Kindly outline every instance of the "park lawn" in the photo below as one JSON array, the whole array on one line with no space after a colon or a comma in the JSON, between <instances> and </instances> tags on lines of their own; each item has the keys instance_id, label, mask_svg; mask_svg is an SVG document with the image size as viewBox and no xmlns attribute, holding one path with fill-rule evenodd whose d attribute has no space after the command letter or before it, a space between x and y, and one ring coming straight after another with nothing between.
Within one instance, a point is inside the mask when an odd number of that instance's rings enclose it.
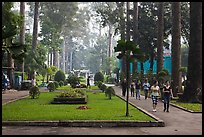
<instances>
[{"instance_id":1,"label":"park lawn","mask_svg":"<svg viewBox=\"0 0 204 137\"><path fill-rule=\"evenodd\" d=\"M2 106L2 120L5 121L33 121L42 120L40 121L55 120L124 120L147 121L157 121L140 111L136 108L130 105L129 106L129 116L127 117L125 116L126 110L126 102L116 96L113 96L111 100L110 100L106 97L104 93L100 92L99 93L87 92L88 98L88 102L86 105L89 109L84 110L76 109L81 105L79 104L50 104L50 103L53 99L59 92L43 92L39 95L41 96L37 99L31 99L30 97L7 104Z\"/></svg>"},{"instance_id":2,"label":"park lawn","mask_svg":"<svg viewBox=\"0 0 204 137\"><path fill-rule=\"evenodd\" d=\"M202 104L198 103L188 103L178 102L175 100L171 100L171 104L172 103L176 105L180 106L189 110L191 110L195 112L202 112Z\"/></svg>"}]
</instances>

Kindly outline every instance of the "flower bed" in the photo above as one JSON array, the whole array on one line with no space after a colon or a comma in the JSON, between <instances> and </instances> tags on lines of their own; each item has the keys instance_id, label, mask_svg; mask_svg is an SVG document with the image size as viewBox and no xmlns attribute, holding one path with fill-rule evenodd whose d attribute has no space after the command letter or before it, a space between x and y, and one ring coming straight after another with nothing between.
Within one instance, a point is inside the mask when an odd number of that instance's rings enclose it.
<instances>
[{"instance_id":1,"label":"flower bed","mask_svg":"<svg viewBox=\"0 0 204 137\"><path fill-rule=\"evenodd\" d=\"M87 98L86 91L82 89L70 89L68 90L61 93L61 94L54 98L54 100L50 103L55 104L86 104L87 102Z\"/></svg>"}]
</instances>

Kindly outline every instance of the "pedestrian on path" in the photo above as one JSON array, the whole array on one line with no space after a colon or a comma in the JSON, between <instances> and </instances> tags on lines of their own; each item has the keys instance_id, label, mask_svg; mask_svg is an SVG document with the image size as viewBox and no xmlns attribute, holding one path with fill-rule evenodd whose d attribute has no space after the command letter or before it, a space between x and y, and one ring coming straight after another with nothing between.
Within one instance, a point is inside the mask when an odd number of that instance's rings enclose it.
<instances>
[{"instance_id":1,"label":"pedestrian on path","mask_svg":"<svg viewBox=\"0 0 204 137\"><path fill-rule=\"evenodd\" d=\"M158 102L158 98L160 93L160 89L158 85L158 81L156 80L151 88L151 93L150 91L153 105L153 112L156 112L156 107Z\"/></svg>"},{"instance_id":2,"label":"pedestrian on path","mask_svg":"<svg viewBox=\"0 0 204 137\"><path fill-rule=\"evenodd\" d=\"M147 99L148 93L150 86L150 85L147 78L146 78L144 83L143 84L143 88L145 95L145 99Z\"/></svg>"},{"instance_id":3,"label":"pedestrian on path","mask_svg":"<svg viewBox=\"0 0 204 137\"><path fill-rule=\"evenodd\" d=\"M134 86L135 84L133 79L130 86L131 92L131 97L134 97Z\"/></svg>"},{"instance_id":4,"label":"pedestrian on path","mask_svg":"<svg viewBox=\"0 0 204 137\"><path fill-rule=\"evenodd\" d=\"M91 87L90 86L90 76L88 76L87 81L87 88Z\"/></svg>"},{"instance_id":5,"label":"pedestrian on path","mask_svg":"<svg viewBox=\"0 0 204 137\"><path fill-rule=\"evenodd\" d=\"M170 81L166 81L166 85L165 83L163 90L164 95L163 93L164 97L164 110L162 111L166 112L164 111L169 112L169 106L170 98L172 97L173 99L173 95L171 86L169 82Z\"/></svg>"},{"instance_id":6,"label":"pedestrian on path","mask_svg":"<svg viewBox=\"0 0 204 137\"><path fill-rule=\"evenodd\" d=\"M126 93L127 85L127 81L128 80L124 79L121 84L122 88L122 96L124 97Z\"/></svg>"},{"instance_id":7,"label":"pedestrian on path","mask_svg":"<svg viewBox=\"0 0 204 137\"><path fill-rule=\"evenodd\" d=\"M136 94L136 100L138 98L140 101L140 94L141 88L141 84L140 80L137 80L135 84Z\"/></svg>"}]
</instances>

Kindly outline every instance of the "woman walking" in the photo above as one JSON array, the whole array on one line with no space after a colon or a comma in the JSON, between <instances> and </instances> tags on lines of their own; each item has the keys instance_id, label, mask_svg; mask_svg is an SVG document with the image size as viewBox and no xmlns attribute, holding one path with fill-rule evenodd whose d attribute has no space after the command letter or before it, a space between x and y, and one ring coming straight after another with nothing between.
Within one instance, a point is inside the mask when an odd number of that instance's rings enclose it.
<instances>
[{"instance_id":1,"label":"woman walking","mask_svg":"<svg viewBox=\"0 0 204 137\"><path fill-rule=\"evenodd\" d=\"M133 79L130 86L131 92L131 97L134 97L134 81Z\"/></svg>"},{"instance_id":2,"label":"woman walking","mask_svg":"<svg viewBox=\"0 0 204 137\"><path fill-rule=\"evenodd\" d=\"M156 112L156 107L158 102L158 98L160 90L159 86L158 85L158 81L154 81L154 83L152 87L151 88L151 94L153 106L153 112Z\"/></svg>"},{"instance_id":3,"label":"woman walking","mask_svg":"<svg viewBox=\"0 0 204 137\"><path fill-rule=\"evenodd\" d=\"M166 81L166 85L165 83L163 90L164 95L163 93L164 97L164 112L167 111L165 112L169 112L169 105L171 95L173 99L173 96L172 89L169 82L170 81Z\"/></svg>"}]
</instances>

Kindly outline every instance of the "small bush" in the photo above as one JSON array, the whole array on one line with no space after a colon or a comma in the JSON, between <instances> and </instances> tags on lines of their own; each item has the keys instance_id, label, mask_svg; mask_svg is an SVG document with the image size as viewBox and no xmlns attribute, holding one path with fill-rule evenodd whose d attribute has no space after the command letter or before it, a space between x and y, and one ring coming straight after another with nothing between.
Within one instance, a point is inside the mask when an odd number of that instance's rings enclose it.
<instances>
[{"instance_id":1,"label":"small bush","mask_svg":"<svg viewBox=\"0 0 204 137\"><path fill-rule=\"evenodd\" d=\"M39 97L40 93L40 91L38 87L36 86L32 86L34 87L31 87L29 91L29 95L30 95L32 99L37 98Z\"/></svg>"},{"instance_id":2,"label":"small bush","mask_svg":"<svg viewBox=\"0 0 204 137\"><path fill-rule=\"evenodd\" d=\"M65 75L63 71L61 70L60 70L55 73L54 80L58 82L63 81L65 81Z\"/></svg>"},{"instance_id":3,"label":"small bush","mask_svg":"<svg viewBox=\"0 0 204 137\"><path fill-rule=\"evenodd\" d=\"M105 95L109 97L110 100L113 94L113 97L115 95L115 91L112 87L108 87L107 89L106 87L105 94Z\"/></svg>"},{"instance_id":4,"label":"small bush","mask_svg":"<svg viewBox=\"0 0 204 137\"><path fill-rule=\"evenodd\" d=\"M100 90L103 83L100 81L96 82L99 83L97 85L99 88Z\"/></svg>"},{"instance_id":5,"label":"small bush","mask_svg":"<svg viewBox=\"0 0 204 137\"><path fill-rule=\"evenodd\" d=\"M77 85L80 84L80 79L76 76L72 74L68 76L67 82L70 83L70 84L72 88L76 88Z\"/></svg>"},{"instance_id":6,"label":"small bush","mask_svg":"<svg viewBox=\"0 0 204 137\"><path fill-rule=\"evenodd\" d=\"M54 81L55 88L56 90L59 86L59 83L56 81Z\"/></svg>"},{"instance_id":7,"label":"small bush","mask_svg":"<svg viewBox=\"0 0 204 137\"><path fill-rule=\"evenodd\" d=\"M100 89L101 89L103 93L106 89L108 87L104 84L102 84Z\"/></svg>"},{"instance_id":8,"label":"small bush","mask_svg":"<svg viewBox=\"0 0 204 137\"><path fill-rule=\"evenodd\" d=\"M55 90L55 84L52 82L50 82L47 87L49 91L50 92Z\"/></svg>"},{"instance_id":9,"label":"small bush","mask_svg":"<svg viewBox=\"0 0 204 137\"><path fill-rule=\"evenodd\" d=\"M102 81L103 83L104 79L104 75L100 72L97 72L94 76L94 81Z\"/></svg>"},{"instance_id":10,"label":"small bush","mask_svg":"<svg viewBox=\"0 0 204 137\"><path fill-rule=\"evenodd\" d=\"M64 82L62 81L60 81L59 84L60 88L62 86L64 86Z\"/></svg>"},{"instance_id":11,"label":"small bush","mask_svg":"<svg viewBox=\"0 0 204 137\"><path fill-rule=\"evenodd\" d=\"M81 85L80 83L80 88L87 88L87 85L82 83Z\"/></svg>"}]
</instances>

